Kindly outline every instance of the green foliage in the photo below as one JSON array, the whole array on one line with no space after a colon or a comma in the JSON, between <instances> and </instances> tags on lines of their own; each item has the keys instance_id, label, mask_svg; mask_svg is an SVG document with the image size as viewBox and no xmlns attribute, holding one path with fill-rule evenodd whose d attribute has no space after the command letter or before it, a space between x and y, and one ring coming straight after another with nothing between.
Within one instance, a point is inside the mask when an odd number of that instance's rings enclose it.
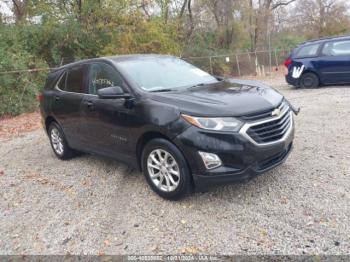
<instances>
[{"instance_id":1,"label":"green foliage","mask_svg":"<svg viewBox=\"0 0 350 262\"><path fill-rule=\"evenodd\" d=\"M179 55L181 49L179 33L178 35L176 24L166 24L159 19L154 19L150 21L145 21L139 13L128 17L124 17L123 21L117 21L120 23L113 23L108 25L111 29L108 34L111 40L99 54L104 55L132 54L133 53L165 53Z\"/></svg>"},{"instance_id":2,"label":"green foliage","mask_svg":"<svg viewBox=\"0 0 350 262\"><path fill-rule=\"evenodd\" d=\"M24 45L26 50L30 53L45 60L51 67L59 66L62 61L66 63L82 58L95 57L98 52L104 45L103 41L106 39L98 33L92 34L82 29L80 25L74 21L70 22L67 22L63 24L58 23L54 25L48 24L23 26L19 33L19 39Z\"/></svg>"},{"instance_id":3,"label":"green foliage","mask_svg":"<svg viewBox=\"0 0 350 262\"><path fill-rule=\"evenodd\" d=\"M278 39L277 38L273 45L273 46L277 48L278 49L289 49L294 48L299 44L307 40L305 36L296 36L288 33L286 34L280 35Z\"/></svg>"},{"instance_id":4,"label":"green foliage","mask_svg":"<svg viewBox=\"0 0 350 262\"><path fill-rule=\"evenodd\" d=\"M222 76L229 75L231 74L231 70L229 65L226 63L225 63L223 58L221 59L217 59L212 62L212 66L213 74L215 75Z\"/></svg>"},{"instance_id":5,"label":"green foliage","mask_svg":"<svg viewBox=\"0 0 350 262\"><path fill-rule=\"evenodd\" d=\"M31 0L28 6L27 14L31 18L16 24L1 24L0 29L1 40L0 45L0 72L16 70L26 70L34 68L53 68L77 60L105 55L114 55L134 53L166 53L179 55L181 48L181 36L176 22L165 23L161 17L155 17L146 21L140 12L132 9L129 2L124 0L110 2L85 0L81 6L78 5L79 1L68 1L64 2L52 0ZM28 72L0 74L0 115L7 114L14 115L35 109L38 105L34 98L44 84L47 71Z\"/></svg>"},{"instance_id":6,"label":"green foliage","mask_svg":"<svg viewBox=\"0 0 350 262\"><path fill-rule=\"evenodd\" d=\"M33 110L38 105L35 101L36 94L43 86L46 73L44 72L37 72L35 73L14 73L0 74L0 115L10 114L14 115ZM32 68L38 68L36 67L46 68L47 64L33 55L24 50L23 46L20 45L18 39L16 39L16 34L13 34L15 28L1 28L0 37L6 41L0 41L0 72L16 70L26 70Z\"/></svg>"},{"instance_id":7,"label":"green foliage","mask_svg":"<svg viewBox=\"0 0 350 262\"><path fill-rule=\"evenodd\" d=\"M30 13L34 17L41 13L40 19L19 24L1 25L0 30L1 37L0 50L0 71L23 70L34 68L52 68L76 60L99 56L139 53L157 53L187 56L204 56L233 53L233 50L246 48L249 44L241 25L236 25L234 29L234 38L230 48L218 48L218 37L216 32L210 31L194 32L189 42L184 36L185 32L177 20L164 21L162 17L152 17L146 20L139 11L125 12L126 1L118 5L114 5L110 8L96 6L96 1L89 5L85 5L79 12L76 6L70 6L70 9L63 9L56 6L49 6L47 1L40 0L32 1L37 4L30 6ZM37 108L35 96L43 86L47 71L4 74L0 75L0 86L1 96L0 115L7 114L17 114ZM211 67L208 58L191 62L208 71L212 70L215 75L229 75L233 69L222 59L213 60Z\"/></svg>"}]
</instances>

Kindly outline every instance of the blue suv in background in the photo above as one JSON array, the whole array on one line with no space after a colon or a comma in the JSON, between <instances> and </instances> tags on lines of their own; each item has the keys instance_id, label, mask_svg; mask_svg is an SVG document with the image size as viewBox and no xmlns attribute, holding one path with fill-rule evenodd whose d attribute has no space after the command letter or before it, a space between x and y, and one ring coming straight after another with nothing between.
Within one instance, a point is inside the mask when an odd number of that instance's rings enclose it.
<instances>
[{"instance_id":1,"label":"blue suv in background","mask_svg":"<svg viewBox=\"0 0 350 262\"><path fill-rule=\"evenodd\" d=\"M291 54L283 64L288 68L288 73L286 76L286 82L297 87L308 88L316 88L321 85L336 84L343 84L350 83L350 36L341 36L339 37L327 38L309 41L301 44L293 50Z\"/></svg>"}]
</instances>

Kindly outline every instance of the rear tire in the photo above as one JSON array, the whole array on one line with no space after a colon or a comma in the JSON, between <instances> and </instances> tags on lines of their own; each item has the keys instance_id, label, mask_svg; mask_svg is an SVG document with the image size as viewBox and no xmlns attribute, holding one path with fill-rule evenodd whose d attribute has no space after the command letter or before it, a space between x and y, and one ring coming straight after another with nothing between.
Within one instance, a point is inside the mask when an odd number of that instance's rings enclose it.
<instances>
[{"instance_id":1,"label":"rear tire","mask_svg":"<svg viewBox=\"0 0 350 262\"><path fill-rule=\"evenodd\" d=\"M318 88L320 83L319 84L319 79L317 75L313 73L309 72L307 72L302 75L300 79L300 87L303 88Z\"/></svg>"},{"instance_id":2,"label":"rear tire","mask_svg":"<svg viewBox=\"0 0 350 262\"><path fill-rule=\"evenodd\" d=\"M159 138L156 138L147 143L143 150L142 157L142 169L148 184L149 184L153 191L163 198L170 200L177 200L188 194L191 190L191 174L184 156L176 146L167 140Z\"/></svg>"},{"instance_id":3,"label":"rear tire","mask_svg":"<svg viewBox=\"0 0 350 262\"><path fill-rule=\"evenodd\" d=\"M50 141L51 146L55 154L58 158L62 160L66 160L71 158L74 156L74 152L68 145L64 134L62 129L56 122L52 122L49 127L49 131L48 133Z\"/></svg>"}]
</instances>

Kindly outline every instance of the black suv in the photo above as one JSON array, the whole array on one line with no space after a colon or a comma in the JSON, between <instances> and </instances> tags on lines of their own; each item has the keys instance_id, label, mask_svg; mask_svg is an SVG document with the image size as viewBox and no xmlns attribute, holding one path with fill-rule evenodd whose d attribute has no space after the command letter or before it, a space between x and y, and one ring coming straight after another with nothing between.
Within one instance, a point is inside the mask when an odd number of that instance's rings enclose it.
<instances>
[{"instance_id":1,"label":"black suv","mask_svg":"<svg viewBox=\"0 0 350 262\"><path fill-rule=\"evenodd\" d=\"M169 199L177 199L195 187L202 188L211 184L245 180L264 172L284 162L291 150L294 133L293 114L294 109L282 95L270 88L256 82L215 77L188 63L175 57L158 55L130 55L86 60L66 65L50 73L40 100L42 119L54 152L61 159L69 159L77 151L103 155L121 160L143 172L151 188L162 197Z\"/></svg>"}]
</instances>

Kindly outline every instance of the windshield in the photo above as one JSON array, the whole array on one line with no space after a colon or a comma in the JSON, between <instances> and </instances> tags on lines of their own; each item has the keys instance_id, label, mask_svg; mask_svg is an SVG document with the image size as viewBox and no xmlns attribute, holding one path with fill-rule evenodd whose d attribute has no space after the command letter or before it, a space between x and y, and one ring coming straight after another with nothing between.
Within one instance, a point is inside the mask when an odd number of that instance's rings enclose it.
<instances>
[{"instance_id":1,"label":"windshield","mask_svg":"<svg viewBox=\"0 0 350 262\"><path fill-rule=\"evenodd\" d=\"M141 59L125 61L118 63L119 67L137 83L142 90L153 92L151 91L171 90L182 87L184 88L198 85L218 82L218 80L214 77L202 70L180 59L173 57L146 57Z\"/></svg>"}]
</instances>

